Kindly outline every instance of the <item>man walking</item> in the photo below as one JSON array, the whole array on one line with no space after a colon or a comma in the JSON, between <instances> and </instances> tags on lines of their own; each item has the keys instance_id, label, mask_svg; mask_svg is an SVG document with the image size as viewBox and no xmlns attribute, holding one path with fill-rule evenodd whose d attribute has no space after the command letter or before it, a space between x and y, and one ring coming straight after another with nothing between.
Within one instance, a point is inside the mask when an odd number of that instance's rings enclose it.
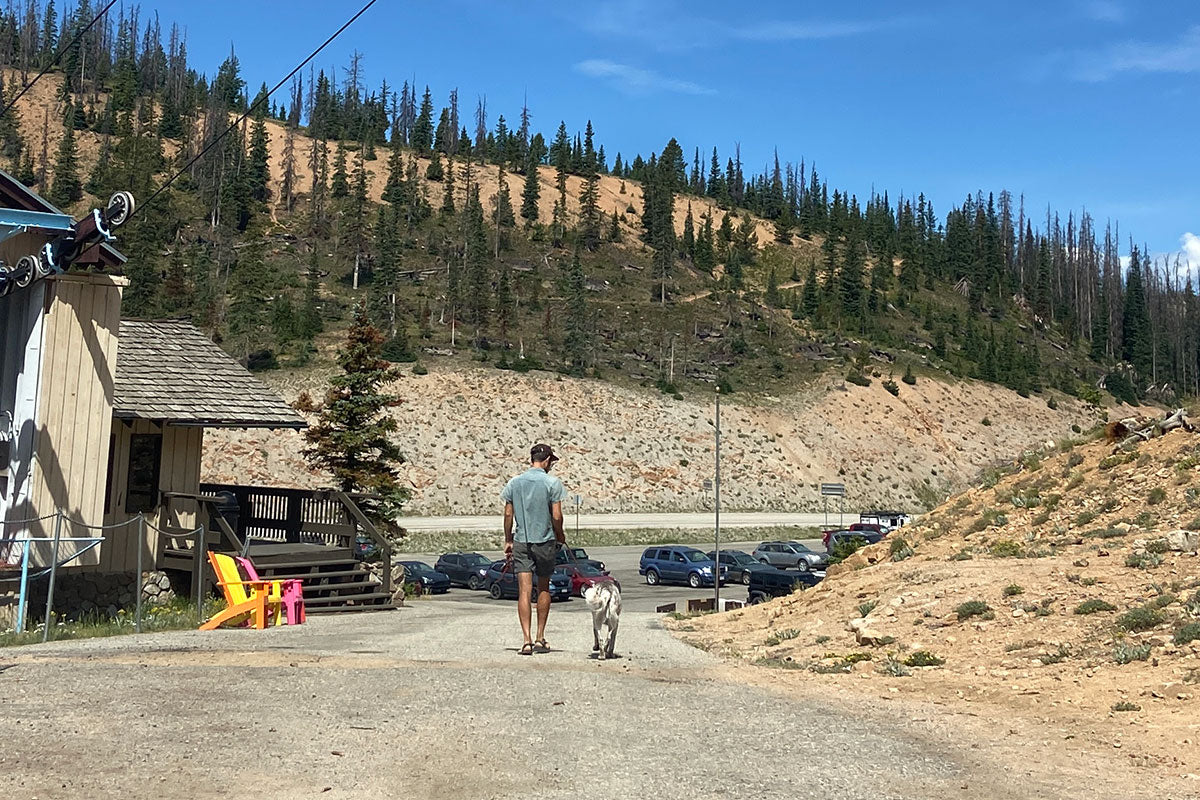
<instances>
[{"instance_id":1,"label":"man walking","mask_svg":"<svg viewBox=\"0 0 1200 800\"><path fill-rule=\"evenodd\" d=\"M518 582L518 614L524 638L520 655L532 655L536 646L539 652L550 652L545 638L545 628L551 604L549 589L551 575L555 567L558 546L565 542L561 501L567 496L562 481L548 474L557 459L549 445L540 443L531 447L530 468L510 480L500 496L504 503L505 559L513 566ZM531 637L531 597L535 572L537 580L537 639Z\"/></svg>"}]
</instances>

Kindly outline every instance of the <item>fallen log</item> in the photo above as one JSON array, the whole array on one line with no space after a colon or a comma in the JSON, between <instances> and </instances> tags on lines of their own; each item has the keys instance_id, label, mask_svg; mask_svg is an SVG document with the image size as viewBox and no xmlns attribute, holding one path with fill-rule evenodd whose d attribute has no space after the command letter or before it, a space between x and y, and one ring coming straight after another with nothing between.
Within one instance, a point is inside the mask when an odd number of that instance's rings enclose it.
<instances>
[{"instance_id":1,"label":"fallen log","mask_svg":"<svg viewBox=\"0 0 1200 800\"><path fill-rule=\"evenodd\" d=\"M1153 420L1141 422L1129 419L1109 424L1106 429L1106 434L1110 442L1116 442L1113 453L1122 452L1151 439L1180 428L1190 432L1195 430L1186 418L1184 409L1180 408L1160 420Z\"/></svg>"}]
</instances>

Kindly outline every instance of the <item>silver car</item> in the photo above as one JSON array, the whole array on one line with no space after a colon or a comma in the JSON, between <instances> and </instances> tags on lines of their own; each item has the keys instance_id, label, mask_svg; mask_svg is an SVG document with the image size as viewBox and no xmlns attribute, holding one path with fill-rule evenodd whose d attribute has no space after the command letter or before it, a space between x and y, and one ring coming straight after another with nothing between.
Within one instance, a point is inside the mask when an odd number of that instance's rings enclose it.
<instances>
[{"instance_id":1,"label":"silver car","mask_svg":"<svg viewBox=\"0 0 1200 800\"><path fill-rule=\"evenodd\" d=\"M793 567L802 572L825 569L828 564L828 558L827 554L817 552L796 541L762 542L751 555L761 563L784 569Z\"/></svg>"}]
</instances>

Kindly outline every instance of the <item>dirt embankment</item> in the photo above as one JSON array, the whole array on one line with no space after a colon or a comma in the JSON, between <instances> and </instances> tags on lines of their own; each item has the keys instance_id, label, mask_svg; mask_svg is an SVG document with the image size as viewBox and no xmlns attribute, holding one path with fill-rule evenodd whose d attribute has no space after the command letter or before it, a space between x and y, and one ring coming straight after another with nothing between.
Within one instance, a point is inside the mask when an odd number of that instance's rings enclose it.
<instances>
[{"instance_id":1,"label":"dirt embankment","mask_svg":"<svg viewBox=\"0 0 1200 800\"><path fill-rule=\"evenodd\" d=\"M521 467L533 441L549 441L563 457L556 470L572 493L582 494L587 512L703 510L710 503L701 485L714 474L712 399L689 396L679 401L653 390L628 389L593 380L559 379L557 375L434 367L424 376L408 375L396 384L399 439L409 461L402 474L414 493L408 509L413 514L471 514L492 512L504 481ZM985 466L1071 434L1072 424L1086 429L1096 422L1096 412L1064 397L1053 410L1043 398L1026 398L994 386L971 382L947 383L924 379L892 396L877 383L869 387L826 383L786 397L731 395L722 404L722 500L729 510L819 511L819 482L840 481L847 485L847 508L882 505L918 511L938 490L961 489ZM290 432L214 431L206 433L204 480L313 487L326 481L309 471L302 457L303 435ZM291 400L306 388L318 399L324 375L267 376Z\"/></svg>"},{"instance_id":2,"label":"dirt embankment","mask_svg":"<svg viewBox=\"0 0 1200 800\"><path fill-rule=\"evenodd\" d=\"M1165 792L1163 796L1200 796L1200 557L1200 443L1198 434L1176 431L1118 455L1103 440L1037 460L988 488L973 488L882 543L853 555L814 589L751 608L683 623L689 638L729 656L773 668L770 679L806 692L815 681L834 691L864 698L907 700L949 715L970 715L999 722L995 736L1022 736L1042 753L1068 764L1076 753L1105 751L1155 778L1177 777L1196 794Z\"/></svg>"}]
</instances>

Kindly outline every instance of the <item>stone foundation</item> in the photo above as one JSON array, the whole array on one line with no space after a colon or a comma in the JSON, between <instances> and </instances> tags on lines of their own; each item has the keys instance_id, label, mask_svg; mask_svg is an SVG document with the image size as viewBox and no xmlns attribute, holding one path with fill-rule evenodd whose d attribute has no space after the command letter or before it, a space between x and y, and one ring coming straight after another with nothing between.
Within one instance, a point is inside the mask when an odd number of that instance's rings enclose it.
<instances>
[{"instance_id":1,"label":"stone foundation","mask_svg":"<svg viewBox=\"0 0 1200 800\"><path fill-rule=\"evenodd\" d=\"M104 573L65 571L56 576L54 612L58 618L71 620L95 616L116 616L120 609L132 610L135 606L138 582L135 573ZM144 605L166 604L178 597L189 597L191 574L174 571L147 571L142 574L141 588ZM44 617L48 579L43 578L31 584L27 613L29 622L40 622Z\"/></svg>"}]
</instances>

